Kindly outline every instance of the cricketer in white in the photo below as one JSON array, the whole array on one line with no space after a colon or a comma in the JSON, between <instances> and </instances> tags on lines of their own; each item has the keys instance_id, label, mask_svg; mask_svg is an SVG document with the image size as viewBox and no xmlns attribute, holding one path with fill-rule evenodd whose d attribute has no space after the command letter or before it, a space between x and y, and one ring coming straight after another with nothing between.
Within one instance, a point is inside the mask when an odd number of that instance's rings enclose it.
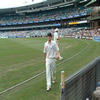
<instances>
[{"instance_id":1,"label":"cricketer in white","mask_svg":"<svg viewBox=\"0 0 100 100\"><path fill-rule=\"evenodd\" d=\"M54 42L57 43L58 46L58 40L60 39L58 33L59 35L58 31L59 33L59 29L57 28L55 29L54 38ZM59 60L62 60L64 58L60 56L60 51L59 54Z\"/></svg>"},{"instance_id":2,"label":"cricketer in white","mask_svg":"<svg viewBox=\"0 0 100 100\"><path fill-rule=\"evenodd\" d=\"M51 73L52 71L52 83L55 83L56 79L56 61L59 57L59 49L57 44L52 40L51 41L52 37L52 34L50 33L48 33L47 38L48 36L48 40L44 45L44 52L43 50L44 54L44 62L46 66L46 74L47 86L47 90L48 92L51 88ZM51 68L51 71L50 70Z\"/></svg>"}]
</instances>

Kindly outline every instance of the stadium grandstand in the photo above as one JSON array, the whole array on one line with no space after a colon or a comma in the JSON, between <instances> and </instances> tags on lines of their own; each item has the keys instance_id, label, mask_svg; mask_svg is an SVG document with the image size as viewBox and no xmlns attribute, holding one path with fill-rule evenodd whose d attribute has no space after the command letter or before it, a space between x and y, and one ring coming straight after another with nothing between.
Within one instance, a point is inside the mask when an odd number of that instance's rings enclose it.
<instances>
[{"instance_id":1,"label":"stadium grandstand","mask_svg":"<svg viewBox=\"0 0 100 100\"><path fill-rule=\"evenodd\" d=\"M90 7L85 7L85 5L90 1L88 0L81 1L75 0L68 1L66 0L62 1L58 0L56 2L50 1L49 0L41 3L40 3L27 6L15 8L4 9L0 9L0 14L1 12L0 19L0 33L2 33L3 37L7 36L7 32L8 32L8 36L10 36L9 32L10 34L11 32L11 36L16 35L16 37L21 30L20 34L23 33L22 31L25 31L26 35L28 31L28 37L30 32L30 36L34 35L32 34L43 35L47 35L44 33L43 32L45 28L47 30L46 34L49 30L51 31L55 28L59 28L65 32L61 33L65 35L72 34L70 33L71 32L75 30L75 31L81 29L89 29L90 27L90 22L88 21L89 15L91 11L94 8ZM66 28L68 28L67 32L66 29ZM39 30L38 34L37 31L37 30ZM8 12L6 11L7 9L8 11ZM70 32L69 32L70 29L71 31ZM23 35L23 34L21 35L22 37ZM74 28L74 30L72 29ZM17 30L18 32L16 32ZM5 35L3 35L4 33ZM1 35L0 37L2 37ZM15 34L14 33L15 31Z\"/></svg>"},{"instance_id":2,"label":"stadium grandstand","mask_svg":"<svg viewBox=\"0 0 100 100\"><path fill-rule=\"evenodd\" d=\"M96 82L100 80L100 57L96 59L100 54L100 0L23 0L23 4L16 6L18 4L13 5L9 7L0 7L0 85L1 83L0 92L0 100L58 100L92 100L92 94L96 87ZM46 40L47 42L47 34L51 32L54 37L55 29L59 29L59 34L60 40L57 42L60 48L60 52L63 57L62 61L57 60L57 82L52 86L52 90L48 94L46 90L45 79L45 69L43 59L43 45ZM67 79L62 83L62 79L60 79L62 70L66 71L64 77L72 76ZM86 68L80 69L87 64L90 64L85 67ZM79 68L80 70L76 72ZM94 61L91 63L89 62ZM72 73L77 72L74 74Z\"/></svg>"},{"instance_id":3,"label":"stadium grandstand","mask_svg":"<svg viewBox=\"0 0 100 100\"><path fill-rule=\"evenodd\" d=\"M88 7L84 6L89 2L89 0L81 1L80 0L70 1L64 0L66 1L61 1L59 0L53 3L53 0L52 2L48 0L44 2L32 5L31 5L24 7L13 8L13 11L12 8L6 9L9 11L6 13L5 9L0 9L0 14L1 12L0 19L0 33L3 33L0 37L4 37L11 36L11 37L14 35L18 36L19 30L20 32L19 37L24 36L25 38L25 33L27 34L28 31L28 35L26 36L33 36L37 34L37 36L46 36L45 31L43 34L44 29L48 30L47 31L46 34L49 30L51 31L55 28L59 28L65 32L60 33L64 35L66 35L72 34L72 32L72 30L74 34L78 34L74 32L77 30L79 30L78 31L82 29L90 29L91 24L89 23L92 23L88 20L90 16L90 13L93 9L93 7ZM22 31L25 31L24 35L22 34L21 33L23 33ZM40 31L37 33L38 29ZM89 33L93 35L91 32ZM39 6L42 5L42 7ZM7 34L8 31L8 36ZM48 6L47 4L48 2ZM30 6L30 10L29 8ZM71 31L69 31L70 29ZM97 29L96 31L98 31ZM17 30L18 32L16 32ZM97 34L99 34L98 32ZM9 34L10 33L12 34Z\"/></svg>"}]
</instances>

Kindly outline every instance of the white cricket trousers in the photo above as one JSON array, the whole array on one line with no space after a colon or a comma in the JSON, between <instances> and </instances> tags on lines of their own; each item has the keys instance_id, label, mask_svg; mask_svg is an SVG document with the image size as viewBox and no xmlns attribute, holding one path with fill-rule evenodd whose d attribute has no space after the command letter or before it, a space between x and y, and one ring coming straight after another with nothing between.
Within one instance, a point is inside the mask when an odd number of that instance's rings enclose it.
<instances>
[{"instance_id":1,"label":"white cricket trousers","mask_svg":"<svg viewBox=\"0 0 100 100\"><path fill-rule=\"evenodd\" d=\"M56 80L56 59L50 59L46 58L46 74L47 86L51 86L51 72L52 74L52 79L53 81Z\"/></svg>"}]
</instances>

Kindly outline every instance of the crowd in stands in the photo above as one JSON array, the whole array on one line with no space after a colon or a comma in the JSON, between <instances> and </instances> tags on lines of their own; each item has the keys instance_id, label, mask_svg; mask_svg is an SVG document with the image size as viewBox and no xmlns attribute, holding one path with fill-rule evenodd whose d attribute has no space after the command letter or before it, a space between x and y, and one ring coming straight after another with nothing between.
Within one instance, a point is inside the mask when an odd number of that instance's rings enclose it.
<instances>
[{"instance_id":1,"label":"crowd in stands","mask_svg":"<svg viewBox=\"0 0 100 100\"><path fill-rule=\"evenodd\" d=\"M53 34L54 34L54 29L46 29L42 30L34 30L20 31L3 31L5 32L1 31L0 33L0 37L14 36L23 36L36 37L44 36L48 35L46 34L50 32ZM60 29L59 34L59 35L63 35L62 36L69 34L67 35L71 35L73 31L73 29L69 29L71 28L67 29Z\"/></svg>"},{"instance_id":2,"label":"crowd in stands","mask_svg":"<svg viewBox=\"0 0 100 100\"><path fill-rule=\"evenodd\" d=\"M54 34L54 29L46 29L42 30L34 30L20 31L3 31L5 32L1 31L0 33L0 37L15 36L22 36L37 37L43 37L47 35L47 33L52 32L50 33ZM87 29L89 30L82 30L78 28L63 28L59 30L59 35L64 37L65 36L76 36L76 35L80 37L81 36L85 36L83 37L90 36L91 37L96 36L100 36L100 29L95 29L91 30Z\"/></svg>"},{"instance_id":3,"label":"crowd in stands","mask_svg":"<svg viewBox=\"0 0 100 100\"><path fill-rule=\"evenodd\" d=\"M83 6L79 6L81 7L75 8L76 7L63 8L52 10L37 12L32 14L26 15L19 15L13 16L15 15L12 16L0 17L0 24L10 24L20 22L30 22L35 21L46 20L60 18L69 16L73 16L79 14L77 15L87 13L92 9L90 8L84 8Z\"/></svg>"},{"instance_id":4,"label":"crowd in stands","mask_svg":"<svg viewBox=\"0 0 100 100\"><path fill-rule=\"evenodd\" d=\"M87 37L100 36L100 29L94 29L90 30L81 30L75 33L78 35L82 37L82 36Z\"/></svg>"},{"instance_id":5,"label":"crowd in stands","mask_svg":"<svg viewBox=\"0 0 100 100\"><path fill-rule=\"evenodd\" d=\"M0 33L0 37L3 38L11 36L15 37L13 36L28 36L29 35L29 31L3 31L5 32L1 31Z\"/></svg>"},{"instance_id":6,"label":"crowd in stands","mask_svg":"<svg viewBox=\"0 0 100 100\"><path fill-rule=\"evenodd\" d=\"M25 36L36 37L34 36L38 37L43 36L41 37L46 36L47 36L47 32L48 34L49 32L53 34L54 34L54 30L56 29L44 29L40 30L34 30L20 31L2 31L0 32L0 36L5 36L3 37L10 36ZM61 36L70 35L68 36L75 35L74 31L78 30L75 28L63 28L59 30L59 35Z\"/></svg>"}]
</instances>

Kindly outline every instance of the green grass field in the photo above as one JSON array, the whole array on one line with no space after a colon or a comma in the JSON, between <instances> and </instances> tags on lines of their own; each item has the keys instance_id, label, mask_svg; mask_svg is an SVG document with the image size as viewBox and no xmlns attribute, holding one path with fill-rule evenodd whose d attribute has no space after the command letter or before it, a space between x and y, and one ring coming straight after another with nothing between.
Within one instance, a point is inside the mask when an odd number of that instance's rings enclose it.
<instances>
[{"instance_id":1,"label":"green grass field","mask_svg":"<svg viewBox=\"0 0 100 100\"><path fill-rule=\"evenodd\" d=\"M46 82L45 73L28 82L9 91L1 95L0 96L0 100L60 100L60 85L61 71L64 70L65 72L65 76L67 77L78 70L85 65L89 63L97 57L100 56L100 43L90 40L82 40L66 38L62 38L59 42L59 44L61 55L65 58L62 60L65 60L71 57L73 57L72 58L56 67L57 73L57 79L55 84L52 84L52 90L49 92L46 91ZM43 62L43 46L47 39L45 38L20 38L18 39L0 39L0 92L4 91L4 90L9 88L32 77L33 76L43 71L45 71L45 66ZM83 52L75 56L73 56L84 49L85 48L86 48ZM57 64L61 63L63 61L57 61Z\"/></svg>"}]
</instances>

